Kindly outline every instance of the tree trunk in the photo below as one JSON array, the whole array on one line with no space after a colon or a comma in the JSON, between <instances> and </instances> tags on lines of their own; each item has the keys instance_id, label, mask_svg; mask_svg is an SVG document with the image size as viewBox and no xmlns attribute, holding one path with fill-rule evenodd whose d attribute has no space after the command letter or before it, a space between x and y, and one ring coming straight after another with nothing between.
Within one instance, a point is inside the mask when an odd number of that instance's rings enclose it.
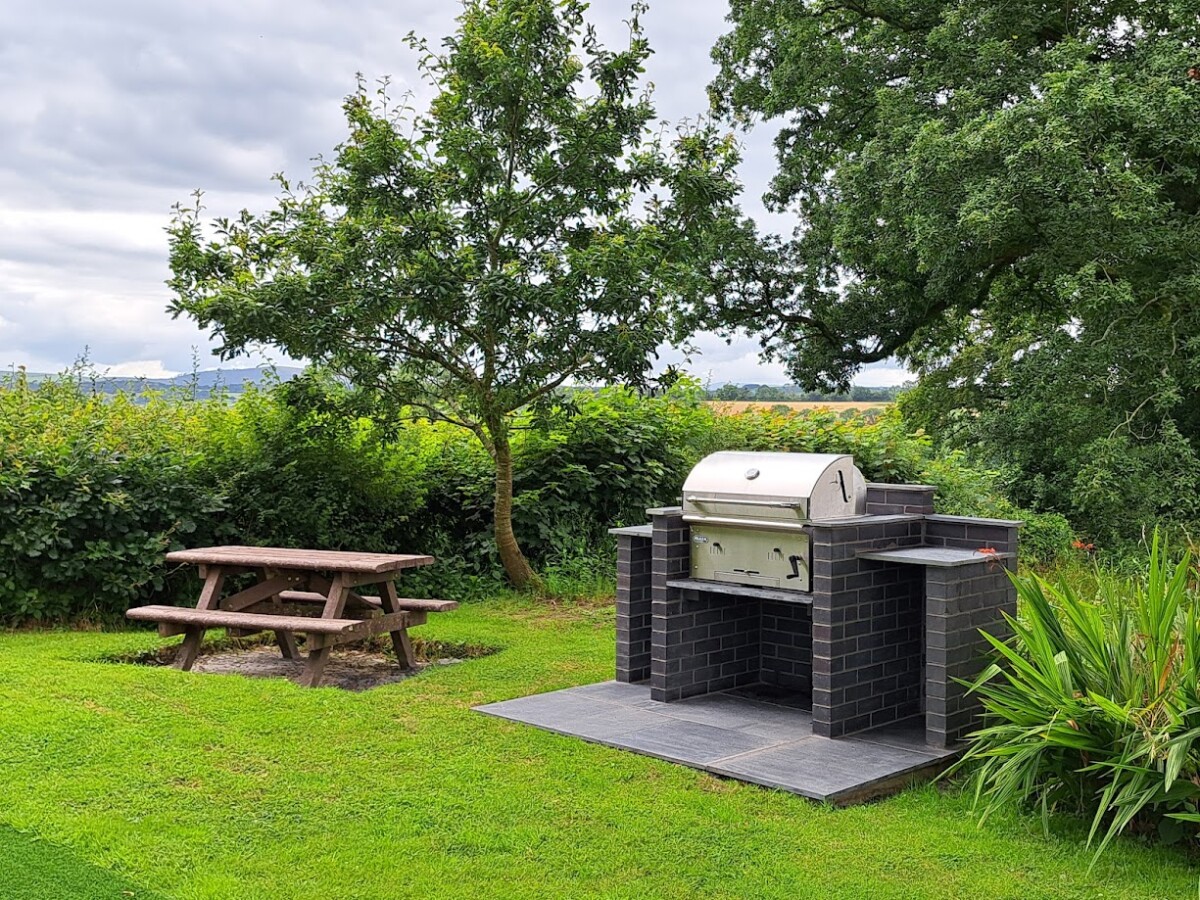
<instances>
[{"instance_id":1,"label":"tree trunk","mask_svg":"<svg viewBox=\"0 0 1200 900\"><path fill-rule=\"evenodd\" d=\"M491 431L493 457L496 471L494 521L494 534L500 558L510 582L517 588L524 588L535 584L537 579L515 538L512 519L513 495L513 469L511 449L507 433L502 427Z\"/></svg>"}]
</instances>

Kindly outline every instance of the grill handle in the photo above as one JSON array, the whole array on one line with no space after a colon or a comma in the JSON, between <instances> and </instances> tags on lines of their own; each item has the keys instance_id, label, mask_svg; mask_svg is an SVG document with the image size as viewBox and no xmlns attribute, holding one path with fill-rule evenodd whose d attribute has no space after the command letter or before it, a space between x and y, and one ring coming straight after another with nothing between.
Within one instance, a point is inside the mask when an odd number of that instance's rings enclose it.
<instances>
[{"instance_id":1,"label":"grill handle","mask_svg":"<svg viewBox=\"0 0 1200 900\"><path fill-rule=\"evenodd\" d=\"M805 508L806 501L776 501L752 499L739 499L699 496L692 495L685 498L690 503L717 503L729 505L762 507L799 510Z\"/></svg>"}]
</instances>

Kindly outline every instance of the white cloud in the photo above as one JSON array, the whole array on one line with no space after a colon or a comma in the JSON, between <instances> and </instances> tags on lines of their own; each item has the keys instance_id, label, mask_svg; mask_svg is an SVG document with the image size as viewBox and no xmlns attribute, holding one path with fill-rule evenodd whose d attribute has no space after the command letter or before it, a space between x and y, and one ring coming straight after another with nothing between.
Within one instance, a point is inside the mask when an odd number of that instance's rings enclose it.
<instances>
[{"instance_id":1,"label":"white cloud","mask_svg":"<svg viewBox=\"0 0 1200 900\"><path fill-rule=\"evenodd\" d=\"M162 360L144 360L142 361L132 361L111 365L97 364L95 369L104 374L115 377L140 378L170 378L181 373L164 367Z\"/></svg>"},{"instance_id":2,"label":"white cloud","mask_svg":"<svg viewBox=\"0 0 1200 900\"><path fill-rule=\"evenodd\" d=\"M889 363L881 363L863 369L854 379L854 383L866 387L876 387L900 385L915 380L916 376L912 372Z\"/></svg>"},{"instance_id":3,"label":"white cloud","mask_svg":"<svg viewBox=\"0 0 1200 900\"><path fill-rule=\"evenodd\" d=\"M789 384L791 380L784 365L777 362L764 362L760 357L760 347L757 341L742 334L729 342L715 334L699 334L693 341L694 349L689 358L682 351L669 347L661 348L656 370L660 372L669 365L674 365L707 383L716 386L727 383ZM889 361L866 366L853 380L854 384L871 387L899 385L914 378L913 374Z\"/></svg>"},{"instance_id":4,"label":"white cloud","mask_svg":"<svg viewBox=\"0 0 1200 900\"><path fill-rule=\"evenodd\" d=\"M340 104L361 71L369 81L390 74L394 97L412 89L417 107L430 95L402 38L410 29L436 43L453 29L459 6L447 0L351 0L333 5L315 0L212 0L199 4L136 0L51 0L49 7L0 3L0 366L23 364L37 370L64 368L87 349L92 359L111 360L113 371L140 373L190 370L197 347L202 368L216 364L208 337L188 321L170 319L166 236L171 206L201 187L210 215L269 208L276 190L269 176L280 170L295 178L309 175L315 155L330 152L346 133ZM646 66L660 116L669 122L694 117L707 107L706 87L715 70L708 50L726 27L727 0L656 0L642 20L655 53ZM786 382L782 366L761 364L755 342L743 339L732 346L703 334L691 370L716 381ZM774 169L770 129L759 129L746 140L745 207L769 227L788 230L790 221L766 216L758 201ZM629 2L594 2L590 14L604 40L613 45L625 39Z\"/></svg>"}]
</instances>

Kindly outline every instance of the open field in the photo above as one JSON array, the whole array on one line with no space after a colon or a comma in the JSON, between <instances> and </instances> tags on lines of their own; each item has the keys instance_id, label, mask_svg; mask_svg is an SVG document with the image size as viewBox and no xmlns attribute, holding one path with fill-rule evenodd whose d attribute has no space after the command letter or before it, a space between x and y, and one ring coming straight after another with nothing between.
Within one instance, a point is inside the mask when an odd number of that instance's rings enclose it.
<instances>
[{"instance_id":1,"label":"open field","mask_svg":"<svg viewBox=\"0 0 1200 900\"><path fill-rule=\"evenodd\" d=\"M674 898L1104 898L1196 896L1196 871L1180 851L1122 840L1089 872L1082 824L1056 816L1047 838L1038 819L1009 812L979 829L961 792L926 786L873 805L842 810L473 713L473 705L605 679L613 669L613 610L502 599L463 607L418 630L435 639L500 648L501 652L362 693L101 661L165 644L153 633L26 632L0 635L0 782L6 788L0 826L0 884L18 886L17 897L273 898L535 897ZM85 893L55 892L57 885L82 885Z\"/></svg>"},{"instance_id":2,"label":"open field","mask_svg":"<svg viewBox=\"0 0 1200 900\"><path fill-rule=\"evenodd\" d=\"M797 411L824 409L840 412L848 410L864 411L872 409L879 410L885 409L892 404L885 402L830 402L818 401L814 402L756 401L707 401L707 405L720 414L732 415L750 409L770 409L777 406L784 406Z\"/></svg>"}]
</instances>

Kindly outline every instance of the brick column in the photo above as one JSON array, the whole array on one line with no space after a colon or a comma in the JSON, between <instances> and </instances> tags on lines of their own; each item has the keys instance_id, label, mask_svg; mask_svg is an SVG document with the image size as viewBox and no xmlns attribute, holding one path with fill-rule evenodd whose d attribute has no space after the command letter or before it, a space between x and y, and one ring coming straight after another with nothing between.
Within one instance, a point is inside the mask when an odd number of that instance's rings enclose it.
<instances>
[{"instance_id":1,"label":"brick column","mask_svg":"<svg viewBox=\"0 0 1200 900\"><path fill-rule=\"evenodd\" d=\"M636 528L613 530L618 540L616 608L616 681L630 683L643 681L650 678L651 662L651 569L652 537Z\"/></svg>"},{"instance_id":2,"label":"brick column","mask_svg":"<svg viewBox=\"0 0 1200 900\"><path fill-rule=\"evenodd\" d=\"M929 514L934 512L934 496L936 488L932 485L868 483L866 493L866 515Z\"/></svg>"},{"instance_id":3,"label":"brick column","mask_svg":"<svg viewBox=\"0 0 1200 900\"><path fill-rule=\"evenodd\" d=\"M684 609L684 601L680 592L667 587L667 580L687 577L690 569L690 530L683 520L681 507L647 509L652 525L651 605L652 613L651 656L651 698L657 701L675 700L685 696L680 687L681 657L680 646L686 639L695 640L689 629L694 627L693 615Z\"/></svg>"},{"instance_id":4,"label":"brick column","mask_svg":"<svg viewBox=\"0 0 1200 900\"><path fill-rule=\"evenodd\" d=\"M925 516L925 541L928 546L973 550L989 547L1001 554L1017 554L1021 521L990 519L943 515Z\"/></svg>"},{"instance_id":5,"label":"brick column","mask_svg":"<svg viewBox=\"0 0 1200 900\"><path fill-rule=\"evenodd\" d=\"M978 726L979 704L956 679L971 680L977 677L991 648L979 631L984 629L995 637L1006 639L1011 633L1002 613L1016 616L1016 591L1008 576L1008 569L1016 566L1014 559L999 559L952 567L927 567L926 572L925 636L926 650L926 739L936 746L951 747Z\"/></svg>"},{"instance_id":6,"label":"brick column","mask_svg":"<svg viewBox=\"0 0 1200 900\"><path fill-rule=\"evenodd\" d=\"M878 516L861 523L813 523L813 581L812 644L813 730L817 736L839 737L919 714L923 675L921 636L922 573L920 568L858 559L857 553L882 547L913 547L921 543L922 523L921 515Z\"/></svg>"}]
</instances>

